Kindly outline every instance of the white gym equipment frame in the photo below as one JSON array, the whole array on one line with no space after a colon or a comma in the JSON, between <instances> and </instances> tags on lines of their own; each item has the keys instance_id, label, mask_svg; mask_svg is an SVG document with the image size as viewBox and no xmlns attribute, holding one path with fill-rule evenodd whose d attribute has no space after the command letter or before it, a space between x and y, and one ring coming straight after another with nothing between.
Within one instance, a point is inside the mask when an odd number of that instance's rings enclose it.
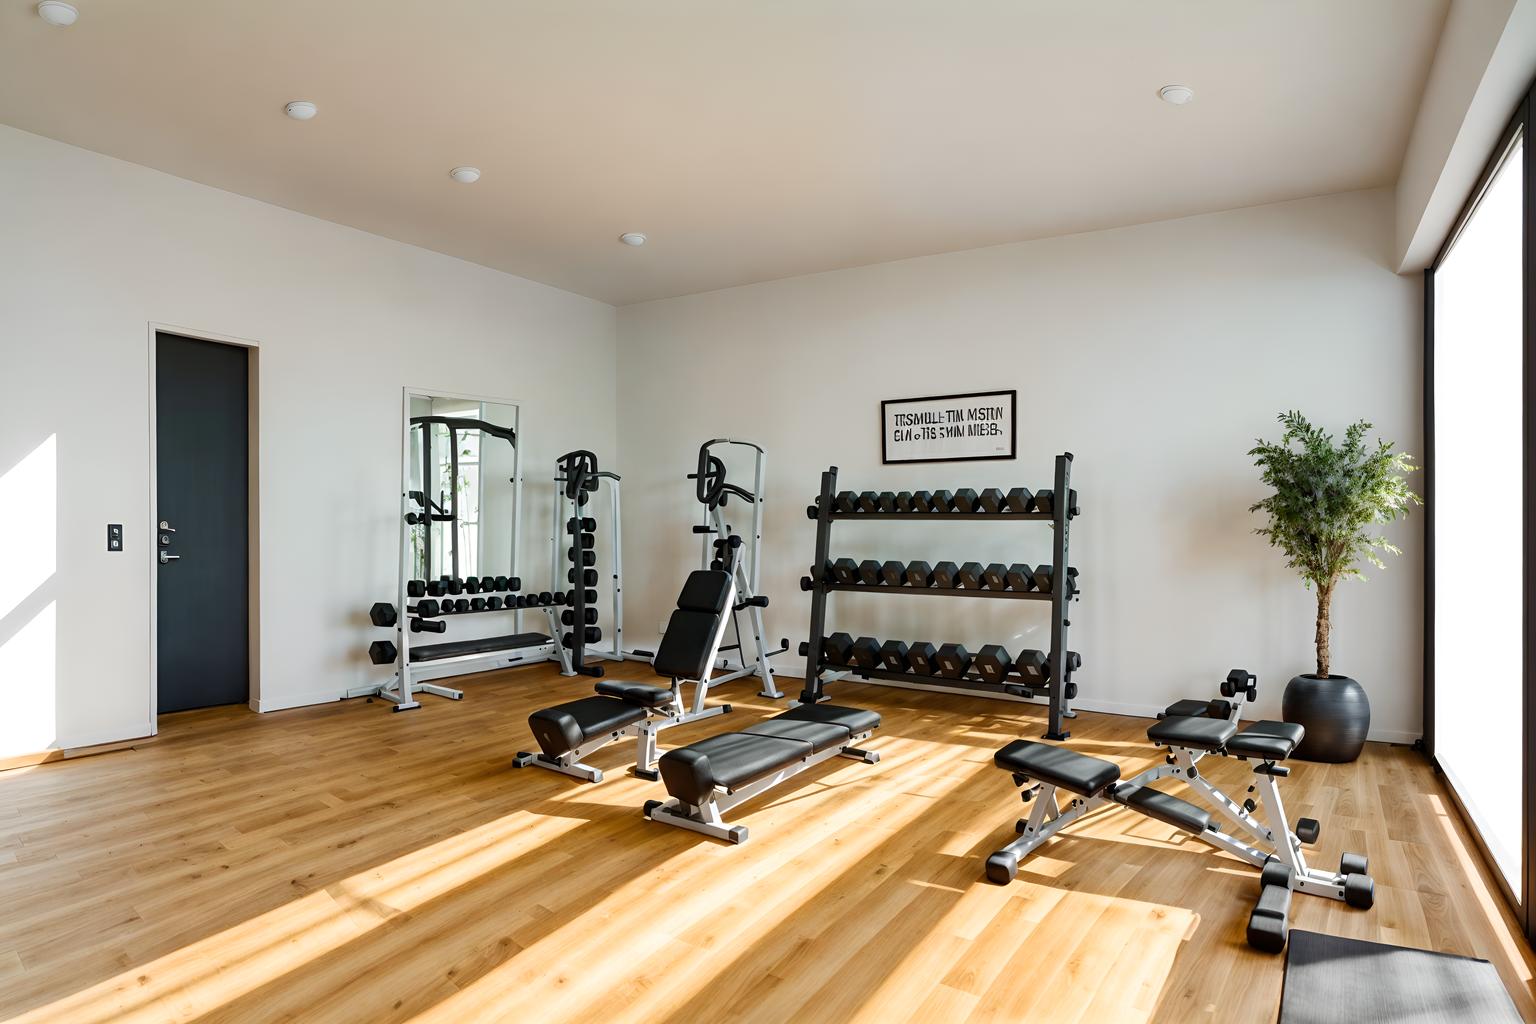
<instances>
[{"instance_id":1,"label":"white gym equipment frame","mask_svg":"<svg viewBox=\"0 0 1536 1024\"><path fill-rule=\"evenodd\" d=\"M557 641L559 624L553 608L541 608L549 621L551 642L516 648L474 653L413 664L411 659L412 633L409 627L409 606L416 600L406 590L414 567L410 526L405 516L413 510L410 495L414 459L411 450L411 399L450 399L514 409L511 427L516 439L513 446L513 513L511 523L509 576L516 576L521 532L523 478L521 459L524 438L520 429L520 403L478 395L428 390L407 386L402 391L401 424L401 473L396 627L398 653L395 674L385 682L348 689L346 697L376 697L392 704L392 711L412 710L421 706L414 696L420 692L455 700L463 699L463 690L431 683L427 680L559 659L568 669L569 659ZM511 609L515 633L522 634L523 609Z\"/></svg>"},{"instance_id":2,"label":"white gym equipment frame","mask_svg":"<svg viewBox=\"0 0 1536 1024\"><path fill-rule=\"evenodd\" d=\"M778 689L770 662L770 658L788 651L788 641L771 650L766 639L761 606L755 603L761 587L761 548L765 499L766 453L758 444L738 439L714 438L700 447L697 471L687 477L698 482L696 492L702 508L702 521L694 530L701 534L701 568L709 568L713 560L713 540L729 537L734 530L726 518L723 499L711 504L705 496L710 458L716 458L709 450L717 446L738 446L751 452L753 457L753 485L750 491L726 484L727 493L752 504L751 525L735 568L738 607L747 612L755 653L749 664L743 636L733 611L731 616L736 635L736 650L740 667L715 679L716 685L755 675L763 682L759 696L778 700L785 695ZM725 461L719 460L723 474Z\"/></svg>"}]
</instances>

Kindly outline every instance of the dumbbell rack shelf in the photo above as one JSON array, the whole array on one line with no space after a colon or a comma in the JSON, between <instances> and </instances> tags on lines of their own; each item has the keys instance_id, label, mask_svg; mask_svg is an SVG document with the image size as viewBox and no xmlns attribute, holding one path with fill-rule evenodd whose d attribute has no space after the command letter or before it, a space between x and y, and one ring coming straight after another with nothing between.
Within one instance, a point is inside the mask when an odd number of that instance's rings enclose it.
<instances>
[{"instance_id":1,"label":"dumbbell rack shelf","mask_svg":"<svg viewBox=\"0 0 1536 1024\"><path fill-rule=\"evenodd\" d=\"M1054 592L1031 591L998 591L983 589L895 586L824 582L823 587L829 591L841 591L898 593L916 595L1044 601L1052 601L1055 596Z\"/></svg>"},{"instance_id":2,"label":"dumbbell rack shelf","mask_svg":"<svg viewBox=\"0 0 1536 1024\"><path fill-rule=\"evenodd\" d=\"M859 583L840 583L826 578L823 569L830 561L832 524L847 521L1037 522L1053 524L1053 564L1065 575L1069 560L1069 534L1076 503L1070 500L1072 455L1069 451L1055 457L1053 493L1061 497L1052 512L965 512L835 511L839 469L834 465L821 475L820 497L806 512L817 522L816 548L810 583L812 602L804 689L799 701L810 704L824 699L825 675L835 673L837 678L923 689L951 691L1002 700L1025 700L1044 696L1048 701L1048 724L1043 738L1060 741L1070 737L1063 720L1075 717L1066 685L1070 602L1080 594L1076 586L1055 586L1049 592L899 586ZM967 598L1015 599L1049 602L1051 606L1050 648L1048 659L1050 682L1039 688L1013 683L988 683L969 675L962 677L931 676L833 664L824 658L828 595L835 592L884 592Z\"/></svg>"}]
</instances>

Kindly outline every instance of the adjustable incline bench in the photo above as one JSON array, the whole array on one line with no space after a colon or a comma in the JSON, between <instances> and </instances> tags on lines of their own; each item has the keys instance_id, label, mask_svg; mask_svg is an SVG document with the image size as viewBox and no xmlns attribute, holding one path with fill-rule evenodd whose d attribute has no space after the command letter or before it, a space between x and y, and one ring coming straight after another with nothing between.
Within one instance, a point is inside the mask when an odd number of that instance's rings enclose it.
<instances>
[{"instance_id":1,"label":"adjustable incline bench","mask_svg":"<svg viewBox=\"0 0 1536 1024\"><path fill-rule=\"evenodd\" d=\"M1255 700L1257 687L1251 674L1235 668L1222 686L1223 699L1204 702L1184 699L1170 706L1148 731L1149 740L1169 751L1163 763L1122 782L1118 765L1047 743L1017 739L995 753L994 764L1010 772L1025 802L1036 800L1030 816L1015 823L1019 838L988 857L987 878L1002 885L1014 879L1019 861L1072 822L1109 803L1122 805L1182 830L1261 869L1259 898L1247 926L1250 946L1277 953L1285 946L1291 892L1309 893L1342 901L1365 910L1372 906L1374 885L1364 855L1344 853L1337 873L1309 867L1302 845L1316 842L1321 828L1315 819L1301 818L1293 831L1288 825L1277 782L1291 771L1282 764L1305 735L1302 725L1264 720L1239 729L1240 694ZM1258 805L1250 798L1238 805L1203 777L1196 763L1210 753L1254 762L1255 784L1263 803L1263 821L1253 817ZM1208 810L1149 785L1162 778L1179 778L1246 837L1225 834ZM1057 790L1072 794L1066 809L1058 805Z\"/></svg>"},{"instance_id":2,"label":"adjustable incline bench","mask_svg":"<svg viewBox=\"0 0 1536 1024\"><path fill-rule=\"evenodd\" d=\"M516 767L535 765L592 782L602 782L603 771L582 762L586 757L607 744L631 735L637 736L634 775L656 780L657 734L668 728L731 711L730 704L705 707L710 677L735 597L733 572L712 569L692 571L685 583L652 664L658 674L671 677L671 689L635 682L605 679L595 685L597 695L539 710L529 716L529 725L539 745L540 753L519 752L513 762ZM691 708L685 705L681 687L684 679L696 681Z\"/></svg>"},{"instance_id":3,"label":"adjustable incline bench","mask_svg":"<svg viewBox=\"0 0 1536 1024\"><path fill-rule=\"evenodd\" d=\"M880 715L870 711L823 704L802 704L739 732L716 735L664 753L660 760L660 773L671 798L666 801L648 800L643 807L646 818L740 844L748 838L747 827L726 825L722 815L726 811L827 759L838 755L871 764L879 761L878 753L857 749L853 744L867 738L880 724Z\"/></svg>"}]
</instances>

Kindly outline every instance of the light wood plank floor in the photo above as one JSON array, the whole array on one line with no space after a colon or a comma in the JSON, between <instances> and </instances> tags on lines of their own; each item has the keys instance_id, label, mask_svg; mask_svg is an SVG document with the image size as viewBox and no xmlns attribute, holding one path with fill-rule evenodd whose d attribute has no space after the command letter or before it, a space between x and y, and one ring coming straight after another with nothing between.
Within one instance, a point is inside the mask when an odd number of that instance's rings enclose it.
<instances>
[{"instance_id":1,"label":"light wood plank floor","mask_svg":"<svg viewBox=\"0 0 1536 1024\"><path fill-rule=\"evenodd\" d=\"M1243 937L1256 874L1199 843L1126 811L1103 811L1027 860L1011 887L983 881L983 857L1010 838L1021 804L990 756L1006 740L1041 732L1039 708L859 685L833 687L838 701L880 710L885 725L867 745L883 755L876 767L834 759L749 805L750 842L737 848L642 820L639 806L661 788L622 774L629 746L611 747L593 759L612 774L599 787L508 764L514 750L528 745L527 712L589 690L540 666L472 679L462 704L425 697L423 709L400 715L361 700L259 716L234 708L165 717L160 738L133 750L0 773L0 1017L37 1021L758 1021L1274 1021L1284 961L1248 950ZM1297 897L1294 926L1491 958L1527 1019L1536 1018L1531 960L1437 779L1411 750L1373 745L1355 766L1299 765L1284 786L1291 810L1325 822L1317 854L1329 865L1343 848L1368 852L1377 884L1376 908L1362 913L1325 900ZM1142 720L1086 713L1074 724L1073 748L1119 761L1128 775L1154 760ZM722 689L738 712L667 733L670 744L751 723L775 709L745 680ZM1210 774L1233 793L1247 786L1244 765L1221 761Z\"/></svg>"}]
</instances>

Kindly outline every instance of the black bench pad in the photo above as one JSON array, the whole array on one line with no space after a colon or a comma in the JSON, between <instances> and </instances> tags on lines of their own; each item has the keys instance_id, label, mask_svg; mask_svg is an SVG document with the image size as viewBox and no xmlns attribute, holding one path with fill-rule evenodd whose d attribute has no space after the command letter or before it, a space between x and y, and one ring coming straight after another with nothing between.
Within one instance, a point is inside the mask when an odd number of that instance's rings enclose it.
<instances>
[{"instance_id":1,"label":"black bench pad","mask_svg":"<svg viewBox=\"0 0 1536 1024\"><path fill-rule=\"evenodd\" d=\"M733 789L769 776L813 754L812 744L804 740L737 732L708 737L686 746L666 751L659 760L659 770L669 793L683 802L696 805L706 800L716 787Z\"/></svg>"},{"instance_id":2,"label":"black bench pad","mask_svg":"<svg viewBox=\"0 0 1536 1024\"><path fill-rule=\"evenodd\" d=\"M827 704L801 704L776 716L774 720L803 721L837 725L847 730L850 735L872 731L881 725L880 714L871 711Z\"/></svg>"},{"instance_id":3,"label":"black bench pad","mask_svg":"<svg viewBox=\"0 0 1536 1024\"><path fill-rule=\"evenodd\" d=\"M1228 751L1233 755L1267 761L1278 761L1287 759L1304 737L1304 728L1301 724L1262 720L1248 726L1231 738L1227 744Z\"/></svg>"},{"instance_id":4,"label":"black bench pad","mask_svg":"<svg viewBox=\"0 0 1536 1024\"><path fill-rule=\"evenodd\" d=\"M536 711L529 716L529 725L544 754L552 758L560 757L596 735L620 729L645 719L647 714L644 708L608 696L592 696Z\"/></svg>"},{"instance_id":5,"label":"black bench pad","mask_svg":"<svg viewBox=\"0 0 1536 1024\"><path fill-rule=\"evenodd\" d=\"M836 724L786 719L782 715L740 730L743 734L767 736L800 741L810 744L813 752L818 753L826 749L849 742L850 730Z\"/></svg>"},{"instance_id":6,"label":"black bench pad","mask_svg":"<svg viewBox=\"0 0 1536 1024\"><path fill-rule=\"evenodd\" d=\"M1116 802L1135 809L1152 818L1196 834L1209 829L1211 822L1210 813L1178 797L1158 791L1149 786L1125 784L1115 787L1109 796Z\"/></svg>"},{"instance_id":7,"label":"black bench pad","mask_svg":"<svg viewBox=\"0 0 1536 1024\"><path fill-rule=\"evenodd\" d=\"M673 693L670 689L628 681L616 680L605 680L597 683L595 689L598 694L616 698L637 706L649 708L661 707L671 701Z\"/></svg>"},{"instance_id":8,"label":"black bench pad","mask_svg":"<svg viewBox=\"0 0 1536 1024\"><path fill-rule=\"evenodd\" d=\"M1237 726L1226 719L1186 717L1170 717L1158 722L1149 728L1147 733L1149 740L1156 744L1208 751L1221 749L1237 730Z\"/></svg>"},{"instance_id":9,"label":"black bench pad","mask_svg":"<svg viewBox=\"0 0 1536 1024\"><path fill-rule=\"evenodd\" d=\"M1115 763L1075 752L1066 748L1029 740L1014 740L994 755L994 763L1000 768L1084 796L1094 796L1121 777L1119 768Z\"/></svg>"}]
</instances>

